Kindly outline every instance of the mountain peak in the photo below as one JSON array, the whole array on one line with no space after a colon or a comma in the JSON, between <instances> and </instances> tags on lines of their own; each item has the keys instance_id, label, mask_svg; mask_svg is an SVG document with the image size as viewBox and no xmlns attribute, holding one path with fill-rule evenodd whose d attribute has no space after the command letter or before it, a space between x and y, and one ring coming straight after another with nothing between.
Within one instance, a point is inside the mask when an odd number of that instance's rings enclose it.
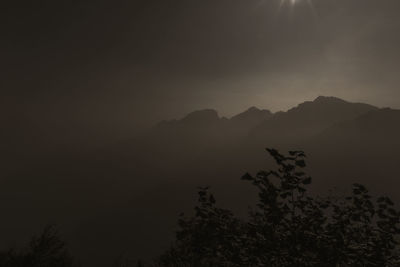
<instances>
[{"instance_id":1,"label":"mountain peak","mask_svg":"<svg viewBox=\"0 0 400 267\"><path fill-rule=\"evenodd\" d=\"M340 103L338 102L342 103L346 103L348 102L344 100L336 97L330 96L319 96L312 102L320 103L333 102Z\"/></svg>"},{"instance_id":2,"label":"mountain peak","mask_svg":"<svg viewBox=\"0 0 400 267\"><path fill-rule=\"evenodd\" d=\"M237 127L241 127L247 129L255 126L271 118L272 117L272 113L268 110L263 109L263 110L260 109L256 107L253 106L241 113L234 116L230 119L231 123Z\"/></svg>"},{"instance_id":3,"label":"mountain peak","mask_svg":"<svg viewBox=\"0 0 400 267\"><path fill-rule=\"evenodd\" d=\"M264 109L262 110L256 107L253 106L247 109L247 110L232 117L231 120L240 120L249 118L254 117L267 117L273 114L268 110Z\"/></svg>"},{"instance_id":4,"label":"mountain peak","mask_svg":"<svg viewBox=\"0 0 400 267\"><path fill-rule=\"evenodd\" d=\"M216 110L210 109L203 109L205 110L200 110L192 112L187 115L180 121L185 122L205 122L216 121L220 119Z\"/></svg>"},{"instance_id":5,"label":"mountain peak","mask_svg":"<svg viewBox=\"0 0 400 267\"><path fill-rule=\"evenodd\" d=\"M260 111L260 109L254 106L253 106L249 108L244 112L255 112Z\"/></svg>"}]
</instances>

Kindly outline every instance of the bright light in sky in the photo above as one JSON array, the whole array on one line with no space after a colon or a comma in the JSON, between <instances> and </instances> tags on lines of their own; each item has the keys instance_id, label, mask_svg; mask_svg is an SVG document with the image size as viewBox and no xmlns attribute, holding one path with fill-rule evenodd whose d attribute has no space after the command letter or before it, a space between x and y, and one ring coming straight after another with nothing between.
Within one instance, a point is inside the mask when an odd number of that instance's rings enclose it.
<instances>
[{"instance_id":1,"label":"bright light in sky","mask_svg":"<svg viewBox=\"0 0 400 267\"><path fill-rule=\"evenodd\" d=\"M285 2L289 2L291 5L295 5L298 0L281 0L281 6L285 4L287 3Z\"/></svg>"},{"instance_id":2,"label":"bright light in sky","mask_svg":"<svg viewBox=\"0 0 400 267\"><path fill-rule=\"evenodd\" d=\"M295 5L296 3L302 1L300 0L280 0L281 2L281 6L287 3L292 4L290 5ZM306 1L311 7L312 3L312 0L306 0Z\"/></svg>"},{"instance_id":3,"label":"bright light in sky","mask_svg":"<svg viewBox=\"0 0 400 267\"><path fill-rule=\"evenodd\" d=\"M292 7L293 7L297 4L300 4L306 2L309 7L312 11L315 17L317 17L317 13L315 9L313 4L313 0L280 0L280 8L288 4Z\"/></svg>"}]
</instances>

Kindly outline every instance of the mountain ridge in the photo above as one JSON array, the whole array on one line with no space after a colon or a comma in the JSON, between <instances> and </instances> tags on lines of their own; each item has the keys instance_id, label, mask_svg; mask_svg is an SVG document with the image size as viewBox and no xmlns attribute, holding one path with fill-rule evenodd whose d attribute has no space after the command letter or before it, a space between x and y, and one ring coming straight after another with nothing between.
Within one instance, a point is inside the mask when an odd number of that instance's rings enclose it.
<instances>
[{"instance_id":1,"label":"mountain ridge","mask_svg":"<svg viewBox=\"0 0 400 267\"><path fill-rule=\"evenodd\" d=\"M278 115L290 113L296 111L300 109L305 109L311 106L320 105L347 105L362 106L366 108L375 109L379 109L372 105L360 102L353 102L347 101L337 97L331 96L318 96L313 100L309 101L305 101L291 108L286 111L282 111L272 112L267 109L261 109L254 106L249 107L248 109L230 117L226 120L234 120L251 115L257 114L272 115ZM226 117L220 117L217 110L208 108L206 109L201 109L193 111L185 115L183 118L179 119L167 120L163 122L188 121L201 117L212 119L223 119Z\"/></svg>"},{"instance_id":2,"label":"mountain ridge","mask_svg":"<svg viewBox=\"0 0 400 267\"><path fill-rule=\"evenodd\" d=\"M290 109L284 112L282 111L273 113L267 109L260 109L253 106L244 111L229 118L220 117L215 109L206 109L193 111L182 118L163 122L157 125L163 127L172 131L186 129L192 129L198 131L217 132L226 131L228 135L234 132L237 134L249 134L254 137L269 136L278 135L282 136L287 135L285 138L303 137L309 135L315 135L335 124L344 121L353 120L362 115L371 111L379 110L380 109L370 104L360 103L355 103L331 96L319 96L311 101L305 101Z\"/></svg>"}]
</instances>

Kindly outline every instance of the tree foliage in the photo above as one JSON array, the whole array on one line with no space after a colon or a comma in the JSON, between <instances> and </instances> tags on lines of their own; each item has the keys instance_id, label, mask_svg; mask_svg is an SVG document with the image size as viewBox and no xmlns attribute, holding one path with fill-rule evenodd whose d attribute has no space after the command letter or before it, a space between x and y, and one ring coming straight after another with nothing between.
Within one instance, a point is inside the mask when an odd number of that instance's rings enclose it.
<instances>
[{"instance_id":1,"label":"tree foliage","mask_svg":"<svg viewBox=\"0 0 400 267\"><path fill-rule=\"evenodd\" d=\"M247 174L241 178L251 183L258 189L259 200L256 207L250 210L246 220L238 218L230 210L218 208L214 197L207 188L200 188L199 197L194 216L190 217L182 216L179 220L179 228L174 245L159 258L159 265L164 266L320 266L324 267L351 266L400 266L400 258L397 250L399 245L398 238L400 233L399 222L400 214L394 207L394 203L387 197L373 198L362 184L354 184L350 195L346 197L314 197L306 190L313 180L304 171L306 155L301 151L290 151L288 155L283 155L274 149L266 149L278 165L278 170L260 171L254 176Z\"/></svg>"},{"instance_id":2,"label":"tree foliage","mask_svg":"<svg viewBox=\"0 0 400 267\"><path fill-rule=\"evenodd\" d=\"M78 266L74 262L67 249L65 242L61 240L57 232L53 226L47 226L40 236L36 236L32 238L26 248L19 250L12 249L0 252L0 266L3 267L73 267Z\"/></svg>"}]
</instances>

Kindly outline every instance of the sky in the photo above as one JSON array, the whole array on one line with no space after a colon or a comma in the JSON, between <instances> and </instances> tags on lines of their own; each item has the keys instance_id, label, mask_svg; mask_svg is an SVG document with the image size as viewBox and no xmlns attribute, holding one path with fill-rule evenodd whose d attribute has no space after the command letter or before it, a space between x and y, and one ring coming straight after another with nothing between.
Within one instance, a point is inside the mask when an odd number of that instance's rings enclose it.
<instances>
[{"instance_id":1,"label":"sky","mask_svg":"<svg viewBox=\"0 0 400 267\"><path fill-rule=\"evenodd\" d=\"M284 110L321 95L337 96L350 101L370 103L382 107L400 108L400 21L398 0L299 0L293 5L291 1L271 0L159 0L114 1L95 0L89 1L13 1L2 6L0 19L2 31L1 52L1 96L2 116L13 126L30 123L36 130L55 125L60 128L89 128L111 133L116 130L131 131L164 119L178 118L193 110L207 108L217 109L222 116L231 116L253 106L274 111Z\"/></svg>"}]
</instances>

